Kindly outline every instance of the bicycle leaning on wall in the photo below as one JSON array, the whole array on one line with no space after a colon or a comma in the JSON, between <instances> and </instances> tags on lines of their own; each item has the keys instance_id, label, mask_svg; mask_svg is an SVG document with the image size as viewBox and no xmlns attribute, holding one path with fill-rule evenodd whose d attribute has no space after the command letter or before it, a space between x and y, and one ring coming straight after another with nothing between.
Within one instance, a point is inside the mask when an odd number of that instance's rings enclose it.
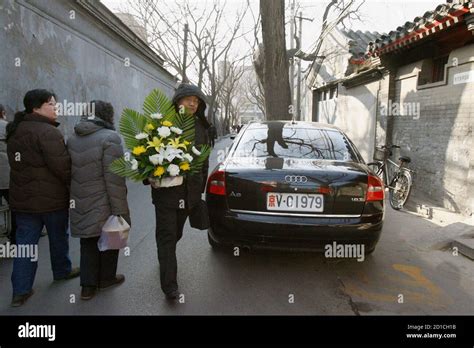
<instances>
[{"instance_id":1,"label":"bicycle leaning on wall","mask_svg":"<svg viewBox=\"0 0 474 348\"><path fill-rule=\"evenodd\" d=\"M400 210L404 206L408 199L411 191L412 183L412 174L414 171L405 166L412 161L409 156L399 156L399 164L398 164L390 159L393 153L391 149L398 149L401 147L397 145L385 146L375 148L374 162L367 163L368 165L384 182L385 189L389 191L389 201L393 209ZM390 165L393 170L388 170ZM392 175L388 173L392 171Z\"/></svg>"}]
</instances>

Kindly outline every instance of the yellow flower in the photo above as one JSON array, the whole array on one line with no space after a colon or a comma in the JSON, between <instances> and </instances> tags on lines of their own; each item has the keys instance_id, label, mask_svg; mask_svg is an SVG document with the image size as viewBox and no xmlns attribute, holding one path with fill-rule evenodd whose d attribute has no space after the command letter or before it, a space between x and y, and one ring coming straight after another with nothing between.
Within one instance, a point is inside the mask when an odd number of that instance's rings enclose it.
<instances>
[{"instance_id":1,"label":"yellow flower","mask_svg":"<svg viewBox=\"0 0 474 348\"><path fill-rule=\"evenodd\" d=\"M169 121L165 121L161 123L163 124L162 125L167 127L171 127L173 124Z\"/></svg>"},{"instance_id":2,"label":"yellow flower","mask_svg":"<svg viewBox=\"0 0 474 348\"><path fill-rule=\"evenodd\" d=\"M146 152L146 150L144 146L136 146L135 148L134 146L132 153L137 156L141 155L141 154Z\"/></svg>"},{"instance_id":3,"label":"yellow flower","mask_svg":"<svg viewBox=\"0 0 474 348\"><path fill-rule=\"evenodd\" d=\"M187 162L182 162L179 167L180 167L181 170L186 171L190 170L190 164Z\"/></svg>"},{"instance_id":4,"label":"yellow flower","mask_svg":"<svg viewBox=\"0 0 474 348\"><path fill-rule=\"evenodd\" d=\"M151 131L155 129L156 128L152 125L154 124L149 123L145 126L145 130L147 131Z\"/></svg>"},{"instance_id":5,"label":"yellow flower","mask_svg":"<svg viewBox=\"0 0 474 348\"><path fill-rule=\"evenodd\" d=\"M153 139L152 141L148 141L147 144L148 144L147 149L153 146L158 153L160 149L160 147L164 146L164 145L161 140L157 137L153 137Z\"/></svg>"},{"instance_id":6,"label":"yellow flower","mask_svg":"<svg viewBox=\"0 0 474 348\"><path fill-rule=\"evenodd\" d=\"M189 141L185 140L184 142L184 146L185 144L186 146L191 144Z\"/></svg>"},{"instance_id":7,"label":"yellow flower","mask_svg":"<svg viewBox=\"0 0 474 348\"><path fill-rule=\"evenodd\" d=\"M184 143L180 143L180 137L177 137L177 138L169 140L168 145L169 145L176 149L181 148L182 148L186 150L186 145Z\"/></svg>"},{"instance_id":8,"label":"yellow flower","mask_svg":"<svg viewBox=\"0 0 474 348\"><path fill-rule=\"evenodd\" d=\"M165 172L165 168L161 166L157 167L153 174L154 176L161 177Z\"/></svg>"}]
</instances>

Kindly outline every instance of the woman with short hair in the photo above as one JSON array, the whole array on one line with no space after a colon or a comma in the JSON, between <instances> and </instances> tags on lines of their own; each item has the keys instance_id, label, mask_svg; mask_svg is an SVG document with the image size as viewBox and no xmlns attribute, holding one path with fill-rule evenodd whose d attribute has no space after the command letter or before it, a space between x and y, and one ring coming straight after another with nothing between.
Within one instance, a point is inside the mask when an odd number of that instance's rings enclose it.
<instances>
[{"instance_id":1,"label":"woman with short hair","mask_svg":"<svg viewBox=\"0 0 474 348\"><path fill-rule=\"evenodd\" d=\"M72 268L69 256L68 223L69 195L69 189L71 170L71 160L65 144L63 136L57 128L56 97L54 93L44 89L35 89L26 93L23 101L25 110L15 114L14 121L7 125L7 150L10 168L10 180L9 197L11 210L15 212L17 228L16 233L16 241L19 246L25 245L37 247L42 229L46 226L48 234L53 274L55 280L69 279L79 276L79 268ZM32 258L16 257L13 263L12 281L13 289L13 297L11 305L15 307L22 306L33 293L33 285L37 267L37 261Z\"/></svg>"}]
</instances>

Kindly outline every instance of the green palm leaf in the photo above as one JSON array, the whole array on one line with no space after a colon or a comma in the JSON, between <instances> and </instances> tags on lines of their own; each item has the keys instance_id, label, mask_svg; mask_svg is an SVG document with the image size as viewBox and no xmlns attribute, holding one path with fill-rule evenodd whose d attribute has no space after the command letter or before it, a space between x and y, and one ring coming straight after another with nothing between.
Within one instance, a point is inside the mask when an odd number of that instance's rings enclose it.
<instances>
[{"instance_id":1,"label":"green palm leaf","mask_svg":"<svg viewBox=\"0 0 474 348\"><path fill-rule=\"evenodd\" d=\"M131 179L135 181L140 181L144 180L147 176L147 175L131 168L131 163L128 161L123 157L122 157L112 162L109 168L111 172L122 177L126 177Z\"/></svg>"},{"instance_id":2,"label":"green palm leaf","mask_svg":"<svg viewBox=\"0 0 474 348\"><path fill-rule=\"evenodd\" d=\"M154 89L144 100L143 109L144 114L148 119L152 119L149 116L154 113L161 113L164 117L165 120L174 115L176 111L172 103L164 93L158 89Z\"/></svg>"},{"instance_id":3,"label":"green palm leaf","mask_svg":"<svg viewBox=\"0 0 474 348\"><path fill-rule=\"evenodd\" d=\"M134 138L136 135L142 132L148 120L142 115L136 111L129 109L124 109L120 122L119 126L120 132L124 139L125 144L129 149L133 149L133 147L138 146L140 141Z\"/></svg>"},{"instance_id":4,"label":"green palm leaf","mask_svg":"<svg viewBox=\"0 0 474 348\"><path fill-rule=\"evenodd\" d=\"M190 174L194 174L198 172L202 169L204 163L210 155L211 149L209 145L202 145L200 149L201 155L194 159L192 163L192 165L190 169Z\"/></svg>"},{"instance_id":5,"label":"green palm leaf","mask_svg":"<svg viewBox=\"0 0 474 348\"><path fill-rule=\"evenodd\" d=\"M179 137L183 140L186 140L190 142L194 142L195 131L195 127L194 129L195 123L194 116L185 115L185 114L176 113L172 121L174 126L180 128L183 132L183 134Z\"/></svg>"}]
</instances>

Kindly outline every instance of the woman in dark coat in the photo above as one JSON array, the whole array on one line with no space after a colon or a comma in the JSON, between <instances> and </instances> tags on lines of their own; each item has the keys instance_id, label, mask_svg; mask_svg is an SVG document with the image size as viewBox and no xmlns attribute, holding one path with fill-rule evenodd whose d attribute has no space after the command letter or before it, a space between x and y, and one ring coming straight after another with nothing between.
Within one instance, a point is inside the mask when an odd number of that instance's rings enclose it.
<instances>
[{"instance_id":1,"label":"woman in dark coat","mask_svg":"<svg viewBox=\"0 0 474 348\"><path fill-rule=\"evenodd\" d=\"M160 268L160 275L161 287L167 298L174 301L178 296L176 246L182 235L185 222L190 212L201 201L201 194L205 189L209 163L207 159L200 173L188 176L182 185L168 188L152 188L152 199L155 206L156 226L156 238ZM177 111L185 109L195 121L195 146L199 149L202 145L209 144L208 133L209 124L205 117L206 99L203 93L198 87L188 84L181 84L176 91L172 101Z\"/></svg>"},{"instance_id":2,"label":"woman in dark coat","mask_svg":"<svg viewBox=\"0 0 474 348\"><path fill-rule=\"evenodd\" d=\"M74 129L75 133L69 140L67 145L72 160L71 201L75 204L70 208L71 230L72 236L81 238L81 299L86 300L91 299L98 289L102 290L123 283L125 278L122 274L116 275L119 250L113 250L99 251L97 243L100 237L102 228L110 215L121 216L130 224L129 211L127 200L127 189L125 179L116 175L109 170L110 163L124 155L120 137L114 128L113 123L114 110L111 104L101 101L92 101L91 106L95 113L77 124Z\"/></svg>"},{"instance_id":3,"label":"woman in dark coat","mask_svg":"<svg viewBox=\"0 0 474 348\"><path fill-rule=\"evenodd\" d=\"M52 92L42 89L36 89L25 93L24 102L25 110L17 113L13 122L7 125L7 150L10 168L10 178L9 197L11 209L15 214L17 227L16 234L17 245L37 247L42 229L46 226L48 233L53 274L54 280L69 279L79 276L80 268L72 268L69 256L68 212L69 206L69 187L71 171L71 161L62 135L58 128L56 108L56 96ZM33 285L37 267L37 261L33 258L15 257L13 264L12 280L13 290L12 307L22 306L33 293Z\"/></svg>"}]
</instances>

